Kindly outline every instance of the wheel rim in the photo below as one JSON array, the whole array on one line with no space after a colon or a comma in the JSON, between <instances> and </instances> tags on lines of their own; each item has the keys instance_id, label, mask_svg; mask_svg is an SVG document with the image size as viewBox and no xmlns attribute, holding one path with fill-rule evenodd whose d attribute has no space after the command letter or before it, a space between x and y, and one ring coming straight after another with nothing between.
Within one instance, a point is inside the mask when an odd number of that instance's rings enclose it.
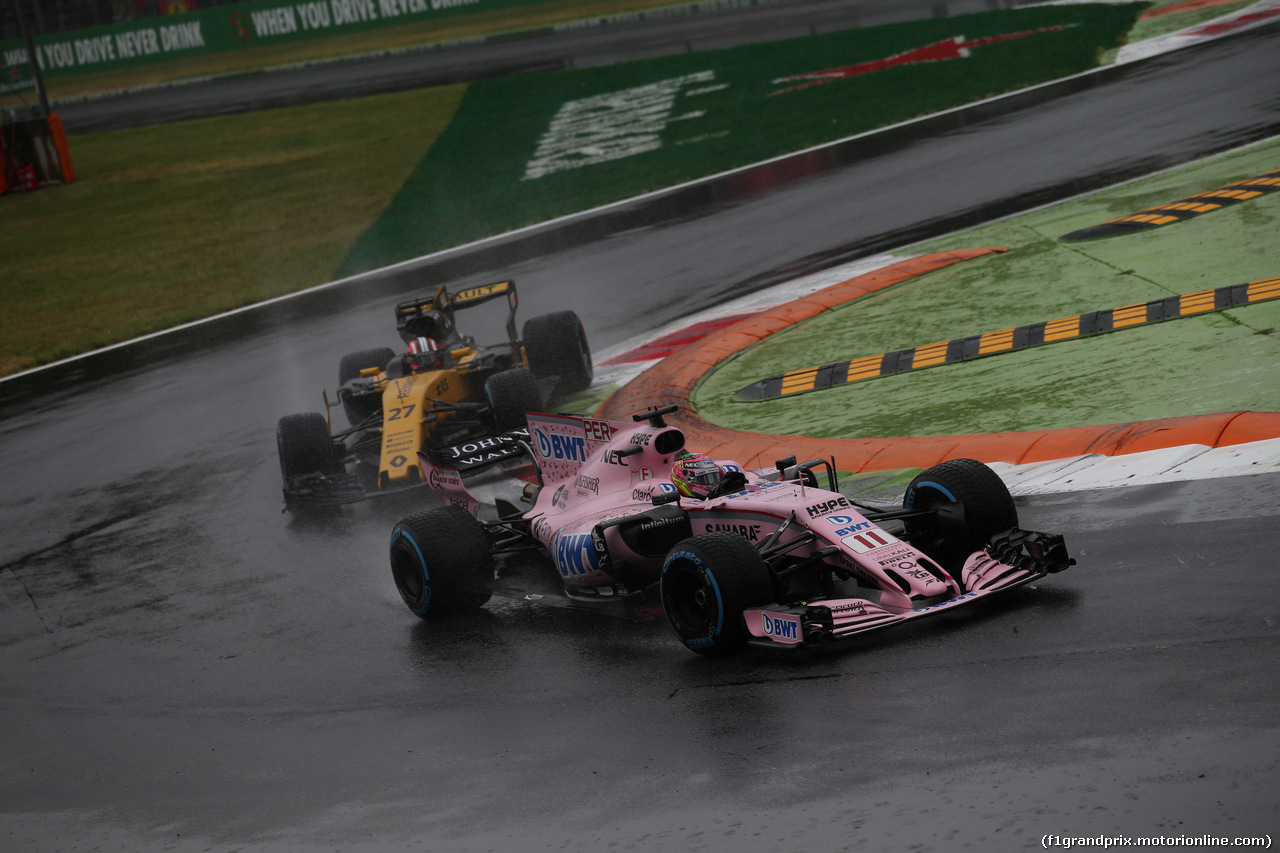
<instances>
[{"instance_id":1,"label":"wheel rim","mask_svg":"<svg viewBox=\"0 0 1280 853\"><path fill-rule=\"evenodd\" d=\"M397 588L408 605L415 609L422 607L425 591L425 578L424 573L414 555L402 547L396 550L393 562L393 572Z\"/></svg>"},{"instance_id":2,"label":"wheel rim","mask_svg":"<svg viewBox=\"0 0 1280 853\"><path fill-rule=\"evenodd\" d=\"M701 569L688 565L674 565L668 568L668 575L662 580L667 589L666 606L670 619L678 634L684 637L696 637L713 636L719 631L721 618L718 593L711 578Z\"/></svg>"}]
</instances>

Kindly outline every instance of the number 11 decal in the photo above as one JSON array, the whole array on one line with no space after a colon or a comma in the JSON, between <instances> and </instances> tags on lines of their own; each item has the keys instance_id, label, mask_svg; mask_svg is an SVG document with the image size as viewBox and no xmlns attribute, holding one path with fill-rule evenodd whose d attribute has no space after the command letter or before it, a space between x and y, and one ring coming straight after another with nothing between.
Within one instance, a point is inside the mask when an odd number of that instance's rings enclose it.
<instances>
[{"instance_id":1,"label":"number 11 decal","mask_svg":"<svg viewBox=\"0 0 1280 853\"><path fill-rule=\"evenodd\" d=\"M842 543L858 553L865 553L900 541L895 537L882 530L875 529L860 532L842 539Z\"/></svg>"}]
</instances>

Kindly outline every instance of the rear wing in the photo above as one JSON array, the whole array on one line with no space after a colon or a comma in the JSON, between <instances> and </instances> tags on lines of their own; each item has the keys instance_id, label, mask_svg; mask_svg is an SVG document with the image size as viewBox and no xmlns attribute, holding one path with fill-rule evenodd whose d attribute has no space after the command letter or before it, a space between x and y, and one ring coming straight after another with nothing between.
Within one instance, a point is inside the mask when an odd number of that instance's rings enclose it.
<instances>
[{"instance_id":1,"label":"rear wing","mask_svg":"<svg viewBox=\"0 0 1280 853\"><path fill-rule=\"evenodd\" d=\"M464 474L488 467L496 463L526 455L530 439L529 431L523 427L499 435L483 436L463 442L429 451L429 459L435 465L456 470Z\"/></svg>"},{"instance_id":2,"label":"rear wing","mask_svg":"<svg viewBox=\"0 0 1280 853\"><path fill-rule=\"evenodd\" d=\"M567 415L531 413L527 415L528 427L509 431L499 435L483 436L431 451L430 458L435 465L456 470L464 474L482 469L529 453L546 481L557 481L573 477L584 462L598 454L611 438L612 431L610 422Z\"/></svg>"},{"instance_id":3,"label":"rear wing","mask_svg":"<svg viewBox=\"0 0 1280 853\"><path fill-rule=\"evenodd\" d=\"M513 279L464 289L452 294L448 292L445 285L441 285L431 297L420 297L397 305L395 309L397 328L403 338L407 340L420 336L447 339L451 338L454 324L453 313L456 309L473 307L505 296L510 307L506 325L509 338L513 342L517 340L515 317L518 303L516 287Z\"/></svg>"},{"instance_id":4,"label":"rear wing","mask_svg":"<svg viewBox=\"0 0 1280 853\"><path fill-rule=\"evenodd\" d=\"M613 438L613 432L619 426L608 421L567 415L532 414L528 415L530 447L544 482L555 482L576 477L583 463L600 455Z\"/></svg>"}]
</instances>

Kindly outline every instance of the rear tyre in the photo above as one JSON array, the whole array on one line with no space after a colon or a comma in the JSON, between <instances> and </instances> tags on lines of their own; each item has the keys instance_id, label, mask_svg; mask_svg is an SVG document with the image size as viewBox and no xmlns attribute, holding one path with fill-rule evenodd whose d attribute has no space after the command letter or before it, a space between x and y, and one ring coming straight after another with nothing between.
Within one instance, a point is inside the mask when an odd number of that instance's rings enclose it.
<instances>
[{"instance_id":1,"label":"rear tyre","mask_svg":"<svg viewBox=\"0 0 1280 853\"><path fill-rule=\"evenodd\" d=\"M526 413L540 411L543 407L541 391L533 373L525 368L515 368L491 375L485 384L485 391L490 410L491 422L495 431L500 433L526 426Z\"/></svg>"},{"instance_id":2,"label":"rear tyre","mask_svg":"<svg viewBox=\"0 0 1280 853\"><path fill-rule=\"evenodd\" d=\"M338 382L340 386L353 379L359 377L363 370L373 368L384 369L391 360L396 357L395 351L388 347L382 347L354 352L346 355L340 360L338 376Z\"/></svg>"},{"instance_id":3,"label":"rear tyre","mask_svg":"<svg viewBox=\"0 0 1280 853\"><path fill-rule=\"evenodd\" d=\"M339 393L346 416L350 425L356 428L381 409L382 402L380 393L354 394L341 389L351 380L358 378L364 369L375 368L384 369L396 355L392 348L384 347L350 353L340 360L338 375Z\"/></svg>"},{"instance_id":4,"label":"rear tyre","mask_svg":"<svg viewBox=\"0 0 1280 853\"><path fill-rule=\"evenodd\" d=\"M955 504L960 511L940 511L934 518L910 519L905 522L909 541L950 573L959 582L959 569L970 554L985 547L992 536L1019 525L1018 515L1013 499L1003 481L991 468L974 459L953 459L930 468L915 477L906 490L903 501L903 509L923 509L942 504Z\"/></svg>"},{"instance_id":5,"label":"rear tyre","mask_svg":"<svg viewBox=\"0 0 1280 853\"><path fill-rule=\"evenodd\" d=\"M594 373L590 349L582 323L575 311L562 311L532 318L525 323L522 330L524 344L530 368L539 379L556 378L556 393L560 395L575 393L590 386Z\"/></svg>"},{"instance_id":6,"label":"rear tyre","mask_svg":"<svg viewBox=\"0 0 1280 853\"><path fill-rule=\"evenodd\" d=\"M489 600L491 593L488 584L492 577L492 546L485 526L462 508L447 505L403 519L393 528L390 546L390 562L396 587L403 601L415 615L427 620L477 609Z\"/></svg>"},{"instance_id":7,"label":"rear tyre","mask_svg":"<svg viewBox=\"0 0 1280 853\"><path fill-rule=\"evenodd\" d=\"M719 532L694 536L676 545L668 555L661 572L660 595L668 621L677 637L693 652L709 656L720 656L738 651L746 646L750 638L742 614L748 608L768 603L775 597L770 570L756 548L737 534Z\"/></svg>"}]
</instances>

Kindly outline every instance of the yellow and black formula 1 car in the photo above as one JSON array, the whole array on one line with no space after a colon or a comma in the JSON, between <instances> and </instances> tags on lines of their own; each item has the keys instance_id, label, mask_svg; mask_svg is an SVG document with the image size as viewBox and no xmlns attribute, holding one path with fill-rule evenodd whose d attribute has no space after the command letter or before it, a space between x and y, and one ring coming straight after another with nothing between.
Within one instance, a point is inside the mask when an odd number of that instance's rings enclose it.
<instances>
[{"instance_id":1,"label":"yellow and black formula 1 car","mask_svg":"<svg viewBox=\"0 0 1280 853\"><path fill-rule=\"evenodd\" d=\"M402 355L387 347L350 353L339 361L337 402L324 395L326 411L287 415L277 423L277 438L286 510L349 503L421 482L417 452L509 431L523 425L526 411L540 411L550 399L586 389L593 379L593 367L585 331L575 311L559 311L525 321L520 338L516 334L517 291L512 280L449 292L443 284L431 297L412 300L395 306L397 328L408 349ZM455 311L503 298L507 299L506 342L484 346L456 330ZM341 406L350 426L344 430L334 429L327 411Z\"/></svg>"}]
</instances>

